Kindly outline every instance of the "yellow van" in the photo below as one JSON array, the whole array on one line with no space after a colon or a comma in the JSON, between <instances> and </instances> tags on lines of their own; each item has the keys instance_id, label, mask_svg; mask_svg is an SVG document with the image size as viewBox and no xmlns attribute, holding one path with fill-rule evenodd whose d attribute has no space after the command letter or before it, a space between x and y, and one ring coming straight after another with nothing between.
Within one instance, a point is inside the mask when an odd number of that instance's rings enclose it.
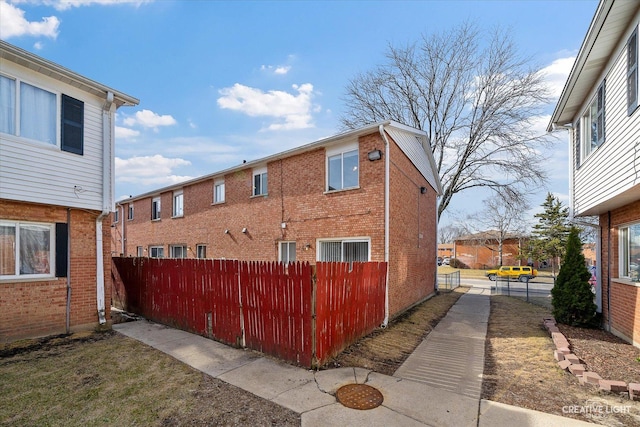
<instances>
[{"instance_id":1,"label":"yellow van","mask_svg":"<svg viewBox=\"0 0 640 427\"><path fill-rule=\"evenodd\" d=\"M498 278L504 279L508 278L525 282L534 278L538 275L538 271L529 266L503 266L498 269L495 269L486 271L486 276L490 279L488 280L494 281Z\"/></svg>"}]
</instances>

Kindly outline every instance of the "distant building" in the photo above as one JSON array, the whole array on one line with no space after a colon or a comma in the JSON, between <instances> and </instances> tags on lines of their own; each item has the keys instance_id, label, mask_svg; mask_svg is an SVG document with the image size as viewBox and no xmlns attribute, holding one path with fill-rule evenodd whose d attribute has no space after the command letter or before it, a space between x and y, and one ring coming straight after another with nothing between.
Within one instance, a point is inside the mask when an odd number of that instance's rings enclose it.
<instances>
[{"instance_id":1,"label":"distant building","mask_svg":"<svg viewBox=\"0 0 640 427\"><path fill-rule=\"evenodd\" d=\"M486 231L478 233L465 235L455 238L454 245L454 257L461 262L470 268L475 269L484 269L491 268L502 265L526 265L528 260L520 258L521 246L525 240L514 234L509 234L501 241L496 237L500 234L496 231ZM502 264L499 260L502 251Z\"/></svg>"},{"instance_id":2,"label":"distant building","mask_svg":"<svg viewBox=\"0 0 640 427\"><path fill-rule=\"evenodd\" d=\"M570 216L577 222L583 217L599 216L598 235L596 246L596 302L603 315L604 326L611 332L640 347L640 122L638 74L640 1L601 0L599 4L553 114L547 130L566 128L570 136Z\"/></svg>"}]
</instances>

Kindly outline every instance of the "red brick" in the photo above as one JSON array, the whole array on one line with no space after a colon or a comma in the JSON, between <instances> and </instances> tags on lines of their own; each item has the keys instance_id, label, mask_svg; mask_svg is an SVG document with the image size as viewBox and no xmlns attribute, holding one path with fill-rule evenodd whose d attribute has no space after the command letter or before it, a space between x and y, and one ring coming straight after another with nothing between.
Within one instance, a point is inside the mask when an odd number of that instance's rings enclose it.
<instances>
[{"instance_id":1,"label":"red brick","mask_svg":"<svg viewBox=\"0 0 640 427\"><path fill-rule=\"evenodd\" d=\"M599 381L600 389L602 390L614 392L628 392L628 387L626 382L602 379Z\"/></svg>"}]
</instances>

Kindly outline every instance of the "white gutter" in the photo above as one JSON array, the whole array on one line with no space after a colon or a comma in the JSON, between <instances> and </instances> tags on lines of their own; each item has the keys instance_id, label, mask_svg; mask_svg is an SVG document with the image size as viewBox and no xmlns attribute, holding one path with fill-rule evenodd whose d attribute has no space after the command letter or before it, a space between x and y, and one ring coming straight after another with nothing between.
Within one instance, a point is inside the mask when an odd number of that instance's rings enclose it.
<instances>
[{"instance_id":1,"label":"white gutter","mask_svg":"<svg viewBox=\"0 0 640 427\"><path fill-rule=\"evenodd\" d=\"M111 109L114 99L114 94L110 90L107 95L103 109L103 175L102 182L103 210L96 220L96 252L97 306L98 315L100 324L106 324L104 267L103 246L103 219L110 214L112 201L112 191L113 187L111 183L113 175L111 172L112 167L113 149L114 142L113 135L111 131Z\"/></svg>"},{"instance_id":2,"label":"white gutter","mask_svg":"<svg viewBox=\"0 0 640 427\"><path fill-rule=\"evenodd\" d=\"M384 259L387 264L385 296L385 316L383 322L382 327L386 327L389 320L389 227L389 220L390 216L389 211L389 181L390 161L389 157L390 149L390 145L385 133L384 124L379 124L379 131L384 141L385 147L385 171L384 194Z\"/></svg>"}]
</instances>

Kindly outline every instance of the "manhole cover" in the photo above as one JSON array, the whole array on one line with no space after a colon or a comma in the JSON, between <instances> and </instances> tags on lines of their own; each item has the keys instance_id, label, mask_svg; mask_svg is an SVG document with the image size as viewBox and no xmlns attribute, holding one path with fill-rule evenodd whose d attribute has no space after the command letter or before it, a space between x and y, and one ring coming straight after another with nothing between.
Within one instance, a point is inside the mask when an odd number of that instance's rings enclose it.
<instances>
[{"instance_id":1,"label":"manhole cover","mask_svg":"<svg viewBox=\"0 0 640 427\"><path fill-rule=\"evenodd\" d=\"M337 390L336 395L337 400L344 406L353 409L366 410L375 408L381 405L383 401L383 397L380 391L370 386L363 384L350 384L342 387Z\"/></svg>"}]
</instances>

